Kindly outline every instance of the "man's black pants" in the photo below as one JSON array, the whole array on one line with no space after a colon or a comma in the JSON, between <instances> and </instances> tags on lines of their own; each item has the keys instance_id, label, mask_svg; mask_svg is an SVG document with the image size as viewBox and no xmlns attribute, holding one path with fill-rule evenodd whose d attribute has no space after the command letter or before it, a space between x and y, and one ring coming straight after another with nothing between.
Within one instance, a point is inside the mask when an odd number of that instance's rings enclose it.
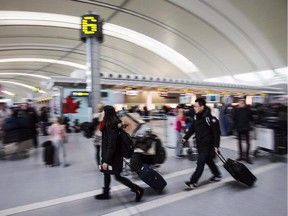
<instances>
[{"instance_id":1,"label":"man's black pants","mask_svg":"<svg viewBox=\"0 0 288 216\"><path fill-rule=\"evenodd\" d=\"M192 175L190 181L192 183L197 183L202 174L204 170L205 164L207 164L214 176L220 176L221 174L213 159L215 154L212 150L208 150L206 151L199 151L198 154L197 166L195 171Z\"/></svg>"}]
</instances>

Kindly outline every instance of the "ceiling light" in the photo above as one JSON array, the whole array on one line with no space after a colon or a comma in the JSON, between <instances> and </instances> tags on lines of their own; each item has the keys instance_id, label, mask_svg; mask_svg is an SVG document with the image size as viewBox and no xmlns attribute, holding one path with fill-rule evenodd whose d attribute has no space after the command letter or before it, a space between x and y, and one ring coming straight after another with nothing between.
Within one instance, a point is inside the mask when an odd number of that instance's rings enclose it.
<instances>
[{"instance_id":1,"label":"ceiling light","mask_svg":"<svg viewBox=\"0 0 288 216\"><path fill-rule=\"evenodd\" d=\"M0 59L0 63L4 63L19 62L43 62L47 63L58 64L65 65L85 70L87 67L84 65L71 62L59 60L50 59L42 58L12 58L8 59Z\"/></svg>"},{"instance_id":2,"label":"ceiling light","mask_svg":"<svg viewBox=\"0 0 288 216\"><path fill-rule=\"evenodd\" d=\"M25 84L20 83L11 81L6 81L0 80L0 83L7 83L21 86L32 90L36 88L33 86L32 86ZM41 90L38 92L43 93L47 93L45 91Z\"/></svg>"},{"instance_id":3,"label":"ceiling light","mask_svg":"<svg viewBox=\"0 0 288 216\"><path fill-rule=\"evenodd\" d=\"M2 90L2 93L4 93L10 96L15 96L15 94L11 92L6 90Z\"/></svg>"},{"instance_id":4,"label":"ceiling light","mask_svg":"<svg viewBox=\"0 0 288 216\"><path fill-rule=\"evenodd\" d=\"M21 73L9 73L3 72L5 73L0 72L0 75L15 75L28 76L40 78L45 79L51 79L51 78L46 76L33 74Z\"/></svg>"}]
</instances>

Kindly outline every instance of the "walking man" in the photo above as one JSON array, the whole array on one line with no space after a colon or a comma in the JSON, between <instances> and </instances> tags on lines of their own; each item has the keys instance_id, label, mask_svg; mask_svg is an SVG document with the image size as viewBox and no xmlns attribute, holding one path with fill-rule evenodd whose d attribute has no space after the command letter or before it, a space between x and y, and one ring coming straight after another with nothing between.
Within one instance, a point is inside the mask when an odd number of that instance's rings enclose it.
<instances>
[{"instance_id":1,"label":"walking man","mask_svg":"<svg viewBox=\"0 0 288 216\"><path fill-rule=\"evenodd\" d=\"M182 143L185 143L195 132L196 142L196 146L198 151L198 155L197 166L195 171L192 175L189 181L185 182L186 186L193 189L197 186L197 183L203 173L205 164L208 165L213 175L209 180L211 182L215 182L220 181L222 177L220 172L213 160L215 153L219 151L220 138L220 134L219 123L217 119L211 115L211 111L209 107L207 107L205 99L201 98L196 98L194 107L195 113L194 118L191 126L188 131L182 139Z\"/></svg>"}]
</instances>

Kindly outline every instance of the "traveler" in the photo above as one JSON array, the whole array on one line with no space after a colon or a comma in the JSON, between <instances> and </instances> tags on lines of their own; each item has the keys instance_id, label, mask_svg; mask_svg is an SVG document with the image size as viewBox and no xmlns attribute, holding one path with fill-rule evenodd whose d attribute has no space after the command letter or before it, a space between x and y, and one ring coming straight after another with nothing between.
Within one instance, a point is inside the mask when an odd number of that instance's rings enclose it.
<instances>
[{"instance_id":1,"label":"traveler","mask_svg":"<svg viewBox=\"0 0 288 216\"><path fill-rule=\"evenodd\" d=\"M123 157L121 153L121 143L120 136L118 132L119 128L122 126L121 121L116 114L115 109L111 106L104 106L104 115L103 120L100 124L99 128L102 133L102 153L101 151L102 161L101 170L103 171L104 177L104 182L103 193L95 196L95 199L103 200L104 199L110 199L110 192L111 174L115 176L115 179L128 187L136 194L135 201L139 202L142 198L144 192L143 188L142 188L137 185L133 183L128 179L120 175L123 167Z\"/></svg>"},{"instance_id":2,"label":"traveler","mask_svg":"<svg viewBox=\"0 0 288 216\"><path fill-rule=\"evenodd\" d=\"M56 119L54 123L49 127L48 132L51 136L53 141L53 144L55 148L54 153L54 166L59 166L62 162L64 168L69 166L66 161L66 153L65 144L63 144L67 142L67 133L66 135L65 125L61 125L62 121L61 117L56 117Z\"/></svg>"},{"instance_id":3,"label":"traveler","mask_svg":"<svg viewBox=\"0 0 288 216\"><path fill-rule=\"evenodd\" d=\"M185 143L195 132L196 142L196 146L198 151L198 155L197 166L195 171L192 175L189 181L184 182L189 188L194 189L197 185L199 179L203 173L205 164L208 165L213 175L209 180L211 182L216 182L221 180L221 174L219 170L213 160L215 153L219 151L220 136L220 132L218 120L214 117L211 114L210 108L206 107L206 102L203 98L199 98L195 100L194 109L195 113L192 125L188 131L182 139L182 143Z\"/></svg>"},{"instance_id":4,"label":"traveler","mask_svg":"<svg viewBox=\"0 0 288 216\"><path fill-rule=\"evenodd\" d=\"M41 125L42 135L46 136L48 135L47 130L48 123L49 121L48 108L46 107L42 107L40 110L40 119Z\"/></svg>"},{"instance_id":5,"label":"traveler","mask_svg":"<svg viewBox=\"0 0 288 216\"><path fill-rule=\"evenodd\" d=\"M186 118L184 115L184 109L180 108L177 109L176 127L176 143L176 157L178 158L182 158L184 157L183 152L183 146L181 142L182 136L182 135L185 131L186 123L185 124Z\"/></svg>"},{"instance_id":6,"label":"traveler","mask_svg":"<svg viewBox=\"0 0 288 216\"><path fill-rule=\"evenodd\" d=\"M75 119L73 122L72 128L73 128L74 133L79 133L81 130L81 126L79 122L79 119Z\"/></svg>"},{"instance_id":7,"label":"traveler","mask_svg":"<svg viewBox=\"0 0 288 216\"><path fill-rule=\"evenodd\" d=\"M253 163L249 155L250 147L250 137L249 132L251 128L251 123L253 120L252 112L250 110L246 105L245 101L243 100L239 100L239 104L237 108L235 110L233 115L234 127L237 133L238 145L238 152L239 156L236 160L240 161L245 159L247 163L251 164ZM247 145L246 152L244 153L242 146L242 139L245 137Z\"/></svg>"},{"instance_id":8,"label":"traveler","mask_svg":"<svg viewBox=\"0 0 288 216\"><path fill-rule=\"evenodd\" d=\"M93 126L95 129L94 139L95 153L95 157L97 165L100 165L100 151L102 140L102 133L99 129L100 122L102 122L103 118L103 107L105 107L101 104L100 104L96 107L98 108L98 112L93 114Z\"/></svg>"},{"instance_id":9,"label":"traveler","mask_svg":"<svg viewBox=\"0 0 288 216\"><path fill-rule=\"evenodd\" d=\"M38 124L39 120L38 115L36 111L28 102L24 102L21 107L21 108L18 113L18 117L20 117L25 118L27 121L27 128L31 129L33 142L34 148L37 148L38 146L38 130L37 132Z\"/></svg>"}]
</instances>

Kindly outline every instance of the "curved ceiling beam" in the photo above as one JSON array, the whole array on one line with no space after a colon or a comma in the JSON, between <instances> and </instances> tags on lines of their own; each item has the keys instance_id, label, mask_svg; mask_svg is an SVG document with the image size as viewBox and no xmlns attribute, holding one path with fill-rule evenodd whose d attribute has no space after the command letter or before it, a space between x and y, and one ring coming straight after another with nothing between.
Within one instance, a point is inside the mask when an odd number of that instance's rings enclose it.
<instances>
[{"instance_id":1,"label":"curved ceiling beam","mask_svg":"<svg viewBox=\"0 0 288 216\"><path fill-rule=\"evenodd\" d=\"M17 50L15 51L22 50L47 50L52 51L69 52L74 54L85 55L86 55L86 52L78 50L75 50L71 51L71 48L62 47L51 45L47 45L39 44L35 45L31 44L22 44L17 45L13 44L14 45L10 45L0 46L0 51L4 51ZM126 64L122 62L123 63L119 63L119 60L112 59L112 58L101 55L100 58L101 60L109 62L119 66L132 73L137 73L145 75L145 73L142 69L140 72L139 68L136 68L131 65ZM114 51L120 52L121 54L125 54L129 56L133 57L137 59L141 59L141 63L142 62L146 64L146 68L150 66L151 66L151 62L146 61L145 59L140 56L136 56L135 54L119 48L120 47L116 47L108 45L102 45L102 46L113 50ZM37 72L39 72L38 69Z\"/></svg>"},{"instance_id":2,"label":"curved ceiling beam","mask_svg":"<svg viewBox=\"0 0 288 216\"><path fill-rule=\"evenodd\" d=\"M11 58L7 59L0 59L0 64L3 63L20 62L42 62L46 63L57 64L69 66L74 67L80 69L86 70L87 68L87 66L85 65L79 64L72 62L65 61L52 59L40 58Z\"/></svg>"},{"instance_id":3,"label":"curved ceiling beam","mask_svg":"<svg viewBox=\"0 0 288 216\"><path fill-rule=\"evenodd\" d=\"M3 68L1 68L1 72L6 73L24 73L25 71L25 74L34 74L35 72L43 74L47 74L51 75L51 74L55 76L63 76L61 75L63 74L52 71L42 70L38 70L34 71L36 70L21 69L17 68L19 69Z\"/></svg>"},{"instance_id":4,"label":"curved ceiling beam","mask_svg":"<svg viewBox=\"0 0 288 216\"><path fill-rule=\"evenodd\" d=\"M33 74L19 73L11 73L3 72L5 73L1 72L0 71L0 76L3 75L17 75L24 76L37 77L38 78L50 80L51 78L46 76Z\"/></svg>"},{"instance_id":5,"label":"curved ceiling beam","mask_svg":"<svg viewBox=\"0 0 288 216\"><path fill-rule=\"evenodd\" d=\"M33 86L32 86L25 84L12 81L10 81L0 80L0 83L6 83L14 85L23 86L21 87L27 88L32 90L36 88ZM41 90L38 92L43 93L47 93L45 91Z\"/></svg>"},{"instance_id":6,"label":"curved ceiling beam","mask_svg":"<svg viewBox=\"0 0 288 216\"><path fill-rule=\"evenodd\" d=\"M198 68L188 59L179 53L162 43L145 35L139 33L132 30L109 23L104 23L103 30L104 34L124 40L128 41L151 51L155 53L174 65L186 74L190 74L198 71ZM79 17L63 15L48 13L28 12L16 11L0 11L0 25L27 25L50 26L65 28L80 29L80 22L81 18Z\"/></svg>"}]
</instances>

